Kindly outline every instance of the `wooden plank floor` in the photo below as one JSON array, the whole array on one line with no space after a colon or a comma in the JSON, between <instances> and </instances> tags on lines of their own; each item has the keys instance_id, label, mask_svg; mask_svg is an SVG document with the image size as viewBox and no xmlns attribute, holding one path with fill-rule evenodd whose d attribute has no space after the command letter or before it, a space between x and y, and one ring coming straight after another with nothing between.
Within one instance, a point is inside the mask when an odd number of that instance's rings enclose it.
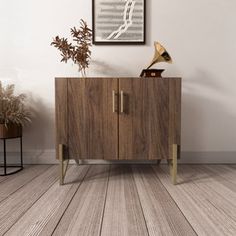
<instances>
[{"instance_id":1,"label":"wooden plank floor","mask_svg":"<svg viewBox=\"0 0 236 236\"><path fill-rule=\"evenodd\" d=\"M236 165L179 165L178 172L178 185L174 186L170 183L169 168L165 165L156 166L148 165L72 165L68 167L65 186L59 186L58 179L58 165L32 165L26 167L23 171L8 177L0 177L0 235L16 236L33 235L44 235L99 236L142 236L177 235L181 236L202 235L211 235L218 236L227 235L236 236Z\"/></svg>"}]
</instances>

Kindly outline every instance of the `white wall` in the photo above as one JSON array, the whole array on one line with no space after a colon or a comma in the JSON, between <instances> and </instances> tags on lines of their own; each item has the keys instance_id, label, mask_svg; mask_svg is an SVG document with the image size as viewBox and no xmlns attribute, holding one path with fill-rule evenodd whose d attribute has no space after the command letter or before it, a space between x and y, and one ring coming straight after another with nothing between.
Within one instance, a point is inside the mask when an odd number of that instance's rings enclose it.
<instances>
[{"instance_id":1,"label":"white wall","mask_svg":"<svg viewBox=\"0 0 236 236\"><path fill-rule=\"evenodd\" d=\"M92 61L89 71L90 76L138 76L142 68L148 64L152 57L154 39L164 44L173 58L174 64L160 64L159 67L166 68L165 76L181 76L183 80L182 133L182 145L184 160L222 162L235 161L236 153L236 69L235 65L236 45L236 2L232 0L181 0L177 1L165 0L147 0L147 44L143 46L92 46ZM66 64L60 63L59 51L49 45L55 35L70 37L70 27L76 26L82 17L91 26L91 0L20 0L0 0L0 81L16 83L18 89L29 94L32 105L35 111L35 116L32 124L25 128L24 150L28 155L28 161L32 159L41 162L54 159L54 76L78 76L77 68L70 63Z\"/></svg>"}]
</instances>

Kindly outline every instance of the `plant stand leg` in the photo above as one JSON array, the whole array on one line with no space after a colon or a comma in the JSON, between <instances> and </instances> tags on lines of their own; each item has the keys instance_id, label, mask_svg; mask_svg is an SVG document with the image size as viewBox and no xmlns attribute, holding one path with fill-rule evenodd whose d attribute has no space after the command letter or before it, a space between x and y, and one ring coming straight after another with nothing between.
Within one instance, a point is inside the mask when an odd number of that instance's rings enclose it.
<instances>
[{"instance_id":1,"label":"plant stand leg","mask_svg":"<svg viewBox=\"0 0 236 236\"><path fill-rule=\"evenodd\" d=\"M60 173L60 185L63 185L64 183L64 181L68 165L69 161L69 159L65 159L64 156L64 146L63 144L59 144L59 157L60 165L59 163Z\"/></svg>"},{"instance_id":2,"label":"plant stand leg","mask_svg":"<svg viewBox=\"0 0 236 236\"><path fill-rule=\"evenodd\" d=\"M22 144L22 135L20 138L20 159L21 165L21 169L23 169L23 157Z\"/></svg>"},{"instance_id":3,"label":"plant stand leg","mask_svg":"<svg viewBox=\"0 0 236 236\"><path fill-rule=\"evenodd\" d=\"M4 173L2 174L0 174L0 176L5 176L14 174L22 170L23 170L23 159L22 142L22 137L18 137L20 138L20 162L19 166L17 163L16 165L12 164L7 164L7 152L6 148L7 148L6 142L8 138L1 138L3 141L3 155L4 159L3 160L3 164L0 165L0 168L3 168ZM18 168L14 171L12 171L8 172L7 169L9 168L14 168L12 169ZM18 138L17 136L16 138Z\"/></svg>"},{"instance_id":4,"label":"plant stand leg","mask_svg":"<svg viewBox=\"0 0 236 236\"><path fill-rule=\"evenodd\" d=\"M157 165L160 165L161 161L161 159L158 159L157 161Z\"/></svg>"},{"instance_id":5,"label":"plant stand leg","mask_svg":"<svg viewBox=\"0 0 236 236\"><path fill-rule=\"evenodd\" d=\"M173 144L172 149L172 159L168 159L167 161L170 168L170 173L172 182L175 186L177 183L177 158L178 146L177 144Z\"/></svg>"},{"instance_id":6,"label":"plant stand leg","mask_svg":"<svg viewBox=\"0 0 236 236\"><path fill-rule=\"evenodd\" d=\"M7 175L7 169L6 156L6 141L7 140L3 139L4 151L4 175Z\"/></svg>"}]
</instances>

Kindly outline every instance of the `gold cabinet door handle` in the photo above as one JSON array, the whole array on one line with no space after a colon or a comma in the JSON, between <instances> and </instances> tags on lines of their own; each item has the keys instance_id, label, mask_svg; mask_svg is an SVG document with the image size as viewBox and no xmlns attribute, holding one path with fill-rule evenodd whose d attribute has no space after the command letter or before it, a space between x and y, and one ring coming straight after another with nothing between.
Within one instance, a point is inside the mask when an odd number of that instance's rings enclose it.
<instances>
[{"instance_id":1,"label":"gold cabinet door handle","mask_svg":"<svg viewBox=\"0 0 236 236\"><path fill-rule=\"evenodd\" d=\"M113 113L116 113L117 112L116 99L117 94L114 89L112 92L112 108L113 106L112 110L113 108Z\"/></svg>"},{"instance_id":2,"label":"gold cabinet door handle","mask_svg":"<svg viewBox=\"0 0 236 236\"><path fill-rule=\"evenodd\" d=\"M121 102L120 107L121 107L120 112L123 113L124 113L124 94L123 90L121 90L120 95L120 104Z\"/></svg>"}]
</instances>

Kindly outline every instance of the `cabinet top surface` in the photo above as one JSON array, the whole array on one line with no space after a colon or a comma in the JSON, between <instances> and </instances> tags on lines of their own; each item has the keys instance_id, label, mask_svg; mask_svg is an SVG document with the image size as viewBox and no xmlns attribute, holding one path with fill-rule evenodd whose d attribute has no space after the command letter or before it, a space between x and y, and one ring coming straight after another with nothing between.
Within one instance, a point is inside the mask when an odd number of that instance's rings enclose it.
<instances>
[{"instance_id":1,"label":"cabinet top surface","mask_svg":"<svg viewBox=\"0 0 236 236\"><path fill-rule=\"evenodd\" d=\"M57 77L54 79L165 79L163 80L168 79L180 79L180 80L183 78L179 77L120 77L116 76L118 77Z\"/></svg>"}]
</instances>

